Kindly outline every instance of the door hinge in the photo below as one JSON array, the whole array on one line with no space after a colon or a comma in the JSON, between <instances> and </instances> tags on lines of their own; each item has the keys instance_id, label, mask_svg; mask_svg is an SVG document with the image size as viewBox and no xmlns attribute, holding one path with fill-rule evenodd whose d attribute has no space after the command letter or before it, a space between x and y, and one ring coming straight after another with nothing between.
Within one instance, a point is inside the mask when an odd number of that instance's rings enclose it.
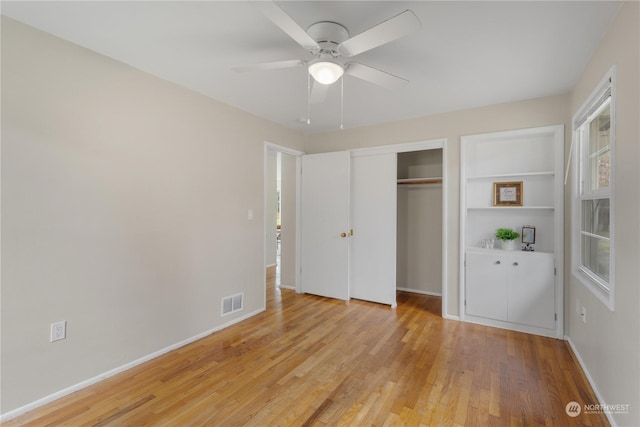
<instances>
[{"instance_id":1,"label":"door hinge","mask_svg":"<svg viewBox=\"0 0 640 427\"><path fill-rule=\"evenodd\" d=\"M554 275L557 275L557 269L558 268L554 267Z\"/></svg>"},{"instance_id":2,"label":"door hinge","mask_svg":"<svg viewBox=\"0 0 640 427\"><path fill-rule=\"evenodd\" d=\"M557 313L555 313L554 316L555 321L559 320L558 319Z\"/></svg>"}]
</instances>

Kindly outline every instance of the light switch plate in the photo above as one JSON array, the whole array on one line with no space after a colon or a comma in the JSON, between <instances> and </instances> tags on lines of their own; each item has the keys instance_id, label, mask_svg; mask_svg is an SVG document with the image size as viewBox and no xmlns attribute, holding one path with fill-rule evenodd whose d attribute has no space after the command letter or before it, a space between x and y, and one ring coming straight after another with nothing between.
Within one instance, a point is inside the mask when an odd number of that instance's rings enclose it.
<instances>
[{"instance_id":1,"label":"light switch plate","mask_svg":"<svg viewBox=\"0 0 640 427\"><path fill-rule=\"evenodd\" d=\"M56 322L51 324L51 328L50 341L53 342L67 338L66 337L66 321L59 321L61 322Z\"/></svg>"}]
</instances>

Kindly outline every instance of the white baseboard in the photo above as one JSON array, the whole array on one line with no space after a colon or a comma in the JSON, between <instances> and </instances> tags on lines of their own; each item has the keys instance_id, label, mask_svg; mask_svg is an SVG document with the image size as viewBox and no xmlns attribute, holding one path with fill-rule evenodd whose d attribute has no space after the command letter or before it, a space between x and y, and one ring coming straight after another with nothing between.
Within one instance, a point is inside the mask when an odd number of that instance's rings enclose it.
<instances>
[{"instance_id":1,"label":"white baseboard","mask_svg":"<svg viewBox=\"0 0 640 427\"><path fill-rule=\"evenodd\" d=\"M585 375L589 383L595 394L599 404L605 404L605 401L600 393L597 388L594 381L587 368L582 358L570 337L566 336L565 335L564 339L568 342L571 349L573 353ZM612 416L612 414L607 411L604 412L607 418L612 427L617 427L616 423Z\"/></svg>"},{"instance_id":2,"label":"white baseboard","mask_svg":"<svg viewBox=\"0 0 640 427\"><path fill-rule=\"evenodd\" d=\"M221 330L254 316L266 310L262 308L238 318L184 340L125 364L56 392L30 403L0 415L0 423L5 422L18 416L51 402L74 392L82 389L108 378L146 362L155 358L205 337L213 333Z\"/></svg>"},{"instance_id":3,"label":"white baseboard","mask_svg":"<svg viewBox=\"0 0 640 427\"><path fill-rule=\"evenodd\" d=\"M277 267L277 263L273 263L275 264L269 264L264 267L266 268Z\"/></svg>"},{"instance_id":4,"label":"white baseboard","mask_svg":"<svg viewBox=\"0 0 640 427\"><path fill-rule=\"evenodd\" d=\"M396 287L397 290L407 292L416 293L425 295L436 296L440 297L443 295L441 293L414 289L402 287Z\"/></svg>"},{"instance_id":5,"label":"white baseboard","mask_svg":"<svg viewBox=\"0 0 640 427\"><path fill-rule=\"evenodd\" d=\"M296 288L295 286L294 286L282 284L281 283L278 287L282 289L294 290L295 292Z\"/></svg>"},{"instance_id":6,"label":"white baseboard","mask_svg":"<svg viewBox=\"0 0 640 427\"><path fill-rule=\"evenodd\" d=\"M456 315L444 314L442 317L445 319L459 321L461 320L459 316Z\"/></svg>"}]
</instances>

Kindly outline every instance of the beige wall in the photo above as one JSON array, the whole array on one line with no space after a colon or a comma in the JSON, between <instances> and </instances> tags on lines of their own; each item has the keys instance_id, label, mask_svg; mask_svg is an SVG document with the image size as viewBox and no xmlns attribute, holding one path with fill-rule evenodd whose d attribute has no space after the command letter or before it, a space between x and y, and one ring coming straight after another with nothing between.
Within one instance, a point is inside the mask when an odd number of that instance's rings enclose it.
<instances>
[{"instance_id":1,"label":"beige wall","mask_svg":"<svg viewBox=\"0 0 640 427\"><path fill-rule=\"evenodd\" d=\"M616 64L617 81L615 154L614 173L615 192L614 199L615 303L615 311L611 311L595 298L584 286L571 276L570 268L566 268L570 284L567 305L568 335L574 344L604 401L609 404L631 404L629 415L614 415L617 425L640 426L640 294L639 290L640 270L640 230L639 226L640 210L640 64L640 6L638 2L627 2L620 11L612 27L587 65L574 89L571 99L571 113L575 114L611 67ZM587 308L587 322L583 324L575 310L576 300ZM570 234L566 233L567 267L571 258ZM567 212L570 223L570 208Z\"/></svg>"},{"instance_id":2,"label":"beige wall","mask_svg":"<svg viewBox=\"0 0 640 427\"><path fill-rule=\"evenodd\" d=\"M310 135L305 146L308 153L315 153L428 140L447 137L447 173L445 178L448 182L447 231L447 287L448 299L444 315L459 316L459 274L459 190L460 136L483 133L568 123L570 119L569 114L569 95L565 94L513 103L496 105L394 122L361 128Z\"/></svg>"},{"instance_id":3,"label":"beige wall","mask_svg":"<svg viewBox=\"0 0 640 427\"><path fill-rule=\"evenodd\" d=\"M2 22L2 187L1 409L4 413L263 308L264 302L263 182L264 140L302 150L302 135L223 104L3 17ZM221 318L221 297L244 291L245 305L243 312ZM49 343L50 322L67 320L67 340ZM254 209L255 220L247 220L247 209Z\"/></svg>"}]
</instances>

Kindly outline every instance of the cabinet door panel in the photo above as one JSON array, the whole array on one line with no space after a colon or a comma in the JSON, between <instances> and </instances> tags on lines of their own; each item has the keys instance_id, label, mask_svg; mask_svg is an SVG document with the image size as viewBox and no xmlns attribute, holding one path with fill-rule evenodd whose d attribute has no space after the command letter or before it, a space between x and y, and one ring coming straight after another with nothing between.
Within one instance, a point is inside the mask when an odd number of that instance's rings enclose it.
<instances>
[{"instance_id":1,"label":"cabinet door panel","mask_svg":"<svg viewBox=\"0 0 640 427\"><path fill-rule=\"evenodd\" d=\"M466 313L470 315L479 316L492 319L501 320L507 320L508 316L507 301L507 271L504 258L499 254L481 254L467 253L466 258Z\"/></svg>"},{"instance_id":2,"label":"cabinet door panel","mask_svg":"<svg viewBox=\"0 0 640 427\"><path fill-rule=\"evenodd\" d=\"M508 320L517 323L551 329L555 328L555 299L554 260L551 255L541 254L524 254L522 255L513 255L507 266L509 287L508 292Z\"/></svg>"}]
</instances>

